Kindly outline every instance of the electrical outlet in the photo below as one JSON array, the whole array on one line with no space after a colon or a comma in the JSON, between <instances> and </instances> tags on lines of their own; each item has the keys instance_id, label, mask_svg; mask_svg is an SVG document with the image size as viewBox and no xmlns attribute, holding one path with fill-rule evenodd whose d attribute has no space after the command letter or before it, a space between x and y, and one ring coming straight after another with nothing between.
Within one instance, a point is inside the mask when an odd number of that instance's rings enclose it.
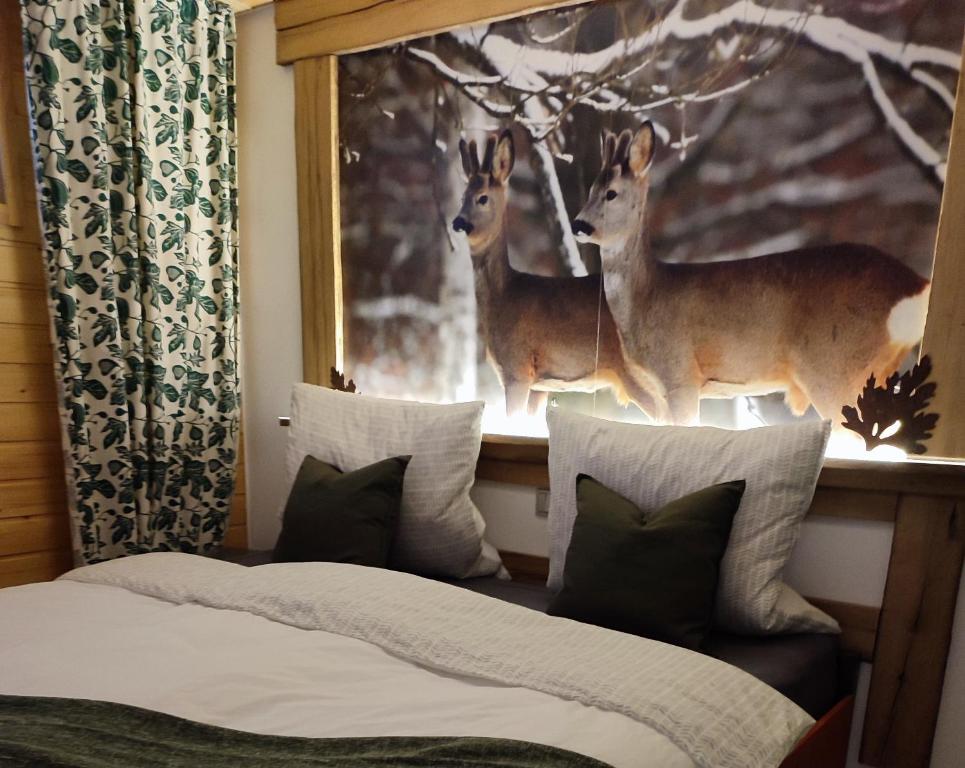
<instances>
[{"instance_id":1,"label":"electrical outlet","mask_svg":"<svg viewBox=\"0 0 965 768\"><path fill-rule=\"evenodd\" d=\"M546 489L539 489L536 491L535 506L535 515L544 517L548 515L550 499L550 491Z\"/></svg>"}]
</instances>

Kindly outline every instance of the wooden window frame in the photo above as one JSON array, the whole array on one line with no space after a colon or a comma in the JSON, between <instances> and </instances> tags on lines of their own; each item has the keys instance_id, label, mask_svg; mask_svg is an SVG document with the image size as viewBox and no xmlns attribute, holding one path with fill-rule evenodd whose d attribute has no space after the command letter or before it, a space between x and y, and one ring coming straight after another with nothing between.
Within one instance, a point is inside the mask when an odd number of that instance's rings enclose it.
<instances>
[{"instance_id":1,"label":"wooden window frame","mask_svg":"<svg viewBox=\"0 0 965 768\"><path fill-rule=\"evenodd\" d=\"M927 767L934 735L965 548L965 464L914 462L886 465L828 460L810 514L894 522L895 532L884 598L881 608L824 602L822 606L836 612L845 628L844 645L874 664L861 744L861 761L874 766ZM343 315L340 237L337 57L463 26L578 4L585 0L279 0L275 4L277 62L294 65L296 144L304 381L328 386L330 367L342 368ZM965 387L965 293L965 169L965 79L960 76L935 251L932 290L922 349L932 356L938 389L933 405L941 416L929 447L929 456L965 457L965 407L955 408L954 395ZM547 488L546 440L485 436L476 477Z\"/></svg>"},{"instance_id":2,"label":"wooden window frame","mask_svg":"<svg viewBox=\"0 0 965 768\"><path fill-rule=\"evenodd\" d=\"M583 0L479 0L470 3L441 0L282 0L275 4L278 63L294 65L302 305L304 381L326 386L331 366L342 368L343 317L339 225L339 166L337 57L463 26L579 4ZM928 446L929 457L965 458L965 404L954 402L965 387L965 301L965 179L965 77L959 80L934 258L933 283L921 352L931 354L938 388L931 407L941 415Z\"/></svg>"}]
</instances>

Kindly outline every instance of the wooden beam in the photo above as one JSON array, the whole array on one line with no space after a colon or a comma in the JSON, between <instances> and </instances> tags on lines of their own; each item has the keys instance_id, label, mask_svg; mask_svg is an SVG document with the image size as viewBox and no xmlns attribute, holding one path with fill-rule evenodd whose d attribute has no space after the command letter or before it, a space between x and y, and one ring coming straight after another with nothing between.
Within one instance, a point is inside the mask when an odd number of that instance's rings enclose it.
<instances>
[{"instance_id":1,"label":"wooden beam","mask_svg":"<svg viewBox=\"0 0 965 768\"><path fill-rule=\"evenodd\" d=\"M582 3L587 0L476 0L472 2L455 2L451 0L382 0L378 2L341 0L331 3L323 3L312 0L282 0L276 6L277 49L277 63L286 64L313 57L344 54L388 45L405 40L439 33L455 28L482 22L489 22Z\"/></svg>"},{"instance_id":2,"label":"wooden beam","mask_svg":"<svg viewBox=\"0 0 965 768\"><path fill-rule=\"evenodd\" d=\"M274 0L225 0L226 4L234 10L236 14L242 14L255 9L266 4L270 4Z\"/></svg>"},{"instance_id":3,"label":"wooden beam","mask_svg":"<svg viewBox=\"0 0 965 768\"><path fill-rule=\"evenodd\" d=\"M965 458L965 410L961 402L965 388L965 316L965 186L965 77L959 77L947 164L947 175L944 187L936 244L930 301L921 353L931 355L937 391L929 409L940 414L933 436L927 444L928 456ZM965 54L963 54L962 72L965 72Z\"/></svg>"},{"instance_id":4,"label":"wooden beam","mask_svg":"<svg viewBox=\"0 0 965 768\"><path fill-rule=\"evenodd\" d=\"M295 84L295 134L296 144L301 287L303 370L304 382L328 385L330 367L342 368L342 346L343 324L339 189L337 57L329 56L297 62L294 68Z\"/></svg>"},{"instance_id":5,"label":"wooden beam","mask_svg":"<svg viewBox=\"0 0 965 768\"><path fill-rule=\"evenodd\" d=\"M886 768L928 768L937 721L965 548L965 501L923 496L904 496L898 509L890 563L878 631L860 753L861 763Z\"/></svg>"},{"instance_id":6,"label":"wooden beam","mask_svg":"<svg viewBox=\"0 0 965 768\"><path fill-rule=\"evenodd\" d=\"M866 662L872 662L881 608L812 597L806 597L808 601L835 619L841 627L840 646L842 651L857 657Z\"/></svg>"},{"instance_id":7,"label":"wooden beam","mask_svg":"<svg viewBox=\"0 0 965 768\"><path fill-rule=\"evenodd\" d=\"M816 498L810 514L885 521L893 521L895 514L896 494L905 493L965 498L965 464L958 462L939 462L915 460L896 462L826 459L819 476L818 487L827 498ZM548 443L547 439L484 435L476 475L478 479L548 488ZM868 492L859 495L831 493L832 489Z\"/></svg>"}]
</instances>

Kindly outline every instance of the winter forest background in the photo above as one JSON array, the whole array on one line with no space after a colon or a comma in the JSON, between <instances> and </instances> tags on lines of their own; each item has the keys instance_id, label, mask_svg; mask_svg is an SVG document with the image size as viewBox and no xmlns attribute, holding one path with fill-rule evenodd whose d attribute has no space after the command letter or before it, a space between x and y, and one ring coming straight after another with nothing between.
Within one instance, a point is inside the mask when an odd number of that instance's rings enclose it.
<instances>
[{"instance_id":1,"label":"winter forest background","mask_svg":"<svg viewBox=\"0 0 965 768\"><path fill-rule=\"evenodd\" d=\"M646 117L655 123L659 140L649 204L654 254L670 262L750 257L815 244L848 241L874 244L929 278L965 22L965 0L849 0L765 2L601 0L596 3L458 30L340 59L341 200L346 372L366 394L441 402L486 399L486 431L539 432L537 419L509 425L502 416L504 395L478 336L472 271L466 241L449 228L465 186L457 147L460 136L483 141L488 132L512 126L517 149L508 216L511 261L517 269L547 275L598 273L597 249L575 243L569 227L599 166L599 130L635 127ZM720 403L702 401L702 422L742 426L791 418L780 396ZM558 402L611 418L646 420L633 405L622 409L608 392L560 395Z\"/></svg>"}]
</instances>

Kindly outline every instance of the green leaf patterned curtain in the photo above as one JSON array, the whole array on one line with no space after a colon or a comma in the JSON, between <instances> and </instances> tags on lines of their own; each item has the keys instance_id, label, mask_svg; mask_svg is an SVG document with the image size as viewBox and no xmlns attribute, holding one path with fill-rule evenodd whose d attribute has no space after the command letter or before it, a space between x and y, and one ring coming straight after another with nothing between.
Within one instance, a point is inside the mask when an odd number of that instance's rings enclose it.
<instances>
[{"instance_id":1,"label":"green leaf patterned curtain","mask_svg":"<svg viewBox=\"0 0 965 768\"><path fill-rule=\"evenodd\" d=\"M206 551L219 544L225 532L234 482L239 418L238 301L235 149L234 18L228 7L207 0L22 0L27 80L60 392L75 553L86 563L152 550Z\"/></svg>"}]
</instances>

